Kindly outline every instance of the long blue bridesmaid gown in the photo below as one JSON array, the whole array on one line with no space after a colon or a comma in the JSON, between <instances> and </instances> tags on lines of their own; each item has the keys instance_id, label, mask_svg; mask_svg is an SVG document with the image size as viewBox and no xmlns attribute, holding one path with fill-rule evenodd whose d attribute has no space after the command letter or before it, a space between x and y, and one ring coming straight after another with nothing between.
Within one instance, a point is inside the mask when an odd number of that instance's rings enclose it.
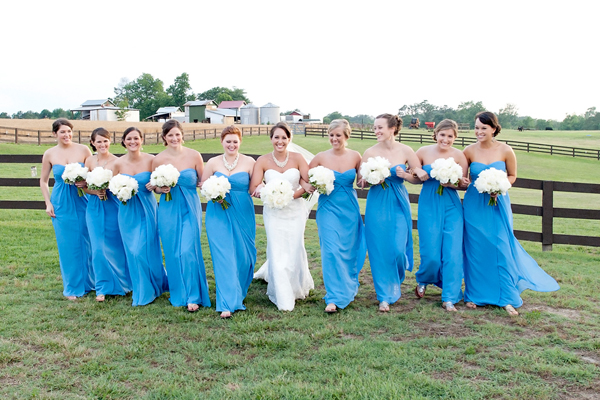
<instances>
[{"instance_id":1,"label":"long blue bridesmaid gown","mask_svg":"<svg viewBox=\"0 0 600 400\"><path fill-rule=\"evenodd\" d=\"M385 190L379 184L371 187L367 197L365 217L365 233L369 259L378 302L386 301L389 305L395 303L401 296L401 285L405 277L405 270L412 271L413 263L412 220L408 193L404 185L404 180L396 175L396 165L390 169L392 175L384 180L389 185ZM405 165L399 165L402 169L406 169Z\"/></svg>"},{"instance_id":2,"label":"long blue bridesmaid gown","mask_svg":"<svg viewBox=\"0 0 600 400\"><path fill-rule=\"evenodd\" d=\"M329 195L323 194L319 195L316 220L318 228L321 256L323 277L326 293L324 299L326 304L334 303L340 309L347 307L357 294L359 285L358 278L366 257L366 246L363 221L361 215L356 192L353 186L356 176L356 172L353 168L342 173L334 170L334 189Z\"/></svg>"},{"instance_id":3,"label":"long blue bridesmaid gown","mask_svg":"<svg viewBox=\"0 0 600 400\"><path fill-rule=\"evenodd\" d=\"M145 186L149 182L151 173L147 170L133 176L138 182L138 193L128 201L126 205L120 204L118 217L119 227L123 242L132 284L132 306L148 305L164 292L168 290L168 283L163 264L157 226L157 202L153 192L148 191Z\"/></svg>"},{"instance_id":4,"label":"long blue bridesmaid gown","mask_svg":"<svg viewBox=\"0 0 600 400\"><path fill-rule=\"evenodd\" d=\"M463 201L464 210L465 302L472 302L478 305L496 305L502 307L509 305L520 307L523 302L519 294L526 289L544 292L558 290L559 286L555 280L539 267L537 263L523 248L515 237L513 231L513 217L508 194L497 196L498 206L488 206L490 196L486 193L479 193L472 183L468 188ZM472 162L470 166L471 181L475 182L482 171L492 167L505 171L506 167L504 161L497 161L490 164Z\"/></svg>"},{"instance_id":5,"label":"long blue bridesmaid gown","mask_svg":"<svg viewBox=\"0 0 600 400\"><path fill-rule=\"evenodd\" d=\"M119 206L119 200L107 189L106 194L107 198L103 201L95 195L89 195L86 217L87 225L91 242L92 254L92 264L95 277L95 287L96 295L124 295L131 291L132 286L124 248L119 228L118 218Z\"/></svg>"},{"instance_id":6,"label":"long blue bridesmaid gown","mask_svg":"<svg viewBox=\"0 0 600 400\"><path fill-rule=\"evenodd\" d=\"M195 169L189 168L181 171L177 184L170 191L172 198L168 203L165 199L165 193L161 194L158 210L158 222L159 234L165 256L165 264L168 278L170 294L169 300L173 306L180 307L195 303L209 308L210 304L207 281L201 247L201 242L202 210L197 192L197 173Z\"/></svg>"},{"instance_id":7,"label":"long blue bridesmaid gown","mask_svg":"<svg viewBox=\"0 0 600 400\"><path fill-rule=\"evenodd\" d=\"M63 283L63 295L80 297L94 289L94 276L92 266L90 241L86 221L86 209L88 200L86 195L79 197L75 185L65 184L62 178L65 166L56 163L52 168L55 181L50 198L56 217L51 218L57 242L60 266Z\"/></svg>"},{"instance_id":8,"label":"long blue bridesmaid gown","mask_svg":"<svg viewBox=\"0 0 600 400\"><path fill-rule=\"evenodd\" d=\"M436 193L440 182L433 178L429 178L423 185L419 196L418 207L418 219L417 223L419 236L420 264L418 271L415 275L417 283L423 285L434 284L442 289L442 301L456 303L462 299L463 261L463 207L457 192L454 188L444 187L442 196ZM423 169L430 175L432 169L431 165L424 165Z\"/></svg>"},{"instance_id":9,"label":"long blue bridesmaid gown","mask_svg":"<svg viewBox=\"0 0 600 400\"><path fill-rule=\"evenodd\" d=\"M224 176L230 181L231 188L225 199L231 205L224 211L218 202L208 201L206 212L206 228L216 282L216 311L221 312L228 311L232 313L236 311L246 309L243 303L252 280L256 261L255 233L256 229L254 206L250 194L248 193L250 177L247 172L241 172L235 173L229 176L216 171L215 176Z\"/></svg>"}]
</instances>

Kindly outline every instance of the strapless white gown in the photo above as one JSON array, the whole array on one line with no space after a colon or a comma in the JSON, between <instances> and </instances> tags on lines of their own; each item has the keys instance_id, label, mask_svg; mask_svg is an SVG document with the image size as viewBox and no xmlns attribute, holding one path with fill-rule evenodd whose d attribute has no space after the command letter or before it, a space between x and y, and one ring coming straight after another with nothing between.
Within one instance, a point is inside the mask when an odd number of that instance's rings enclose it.
<instances>
[{"instance_id":1,"label":"strapless white gown","mask_svg":"<svg viewBox=\"0 0 600 400\"><path fill-rule=\"evenodd\" d=\"M303 199L299 198L292 201L289 205L282 209L263 208L263 216L267 239L267 260L254 275L254 279L263 279L268 283L267 294L270 300L281 310L290 311L294 309L295 299L304 299L314 287L314 283L308 267L307 256L304 245L304 234L307 215L307 208ZM298 169L288 169L283 173L270 169L264 175L266 182L276 179L283 179L289 181L294 189L299 188L300 173Z\"/></svg>"}]
</instances>

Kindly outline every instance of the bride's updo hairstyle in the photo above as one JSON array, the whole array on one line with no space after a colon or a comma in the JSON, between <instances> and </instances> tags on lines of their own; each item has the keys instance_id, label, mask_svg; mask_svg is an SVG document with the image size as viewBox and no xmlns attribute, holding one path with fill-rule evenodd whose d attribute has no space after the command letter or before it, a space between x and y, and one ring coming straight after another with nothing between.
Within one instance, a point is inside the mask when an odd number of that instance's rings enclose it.
<instances>
[{"instance_id":1,"label":"bride's updo hairstyle","mask_svg":"<svg viewBox=\"0 0 600 400\"><path fill-rule=\"evenodd\" d=\"M180 130L182 135L182 140L183 138L183 134L184 134L182 125L179 121L172 119L167 121L163 124L162 129L161 137L165 146L167 146L167 142L165 138L169 131L176 127Z\"/></svg>"},{"instance_id":2,"label":"bride's updo hairstyle","mask_svg":"<svg viewBox=\"0 0 600 400\"><path fill-rule=\"evenodd\" d=\"M139 134L143 142L143 136L140 130L136 127L128 127L124 132L121 141L121 145L126 148L126 146L124 142L128 134L135 131Z\"/></svg>"},{"instance_id":3,"label":"bride's updo hairstyle","mask_svg":"<svg viewBox=\"0 0 600 400\"><path fill-rule=\"evenodd\" d=\"M332 132L331 131L340 127L343 129L343 132L346 139L349 139L351 134L351 128L348 121L345 119L334 119L336 120L332 120L328 128L328 133Z\"/></svg>"},{"instance_id":4,"label":"bride's updo hairstyle","mask_svg":"<svg viewBox=\"0 0 600 400\"><path fill-rule=\"evenodd\" d=\"M292 136L291 131L287 123L283 122L279 122L273 126L270 131L270 136L271 140L274 134L274 131L278 128L282 129L285 132L288 139L291 139Z\"/></svg>"},{"instance_id":5,"label":"bride's updo hairstyle","mask_svg":"<svg viewBox=\"0 0 600 400\"><path fill-rule=\"evenodd\" d=\"M376 119L386 119L388 122L388 128L394 128L394 136L398 135L399 131L402 129L403 121L398 115L394 115L386 113L387 114L382 114L376 117Z\"/></svg>"},{"instance_id":6,"label":"bride's updo hairstyle","mask_svg":"<svg viewBox=\"0 0 600 400\"><path fill-rule=\"evenodd\" d=\"M230 125L223 129L222 133L221 134L221 142L223 141L225 136L232 134L237 135L239 138L241 142L242 139L242 134L239 128L235 127L234 125ZM272 132L271 135L272 137Z\"/></svg>"},{"instance_id":7,"label":"bride's updo hairstyle","mask_svg":"<svg viewBox=\"0 0 600 400\"><path fill-rule=\"evenodd\" d=\"M98 135L106 138L110 140L111 138L110 133L104 128L100 127L93 130L90 139L90 146L95 153L97 150L93 143L94 143Z\"/></svg>"},{"instance_id":8,"label":"bride's updo hairstyle","mask_svg":"<svg viewBox=\"0 0 600 400\"><path fill-rule=\"evenodd\" d=\"M457 138L458 136L458 127L457 123L453 120L449 119L444 119L435 127L433 135L433 139L437 141L437 134L439 131L451 129L454 133L454 137Z\"/></svg>"},{"instance_id":9,"label":"bride's updo hairstyle","mask_svg":"<svg viewBox=\"0 0 600 400\"><path fill-rule=\"evenodd\" d=\"M483 111L479 113L475 116L475 120L479 119L481 123L489 126L496 130L495 131L493 135L495 137L500 133L501 129L501 125L500 125L497 117L494 113L487 111Z\"/></svg>"}]
</instances>

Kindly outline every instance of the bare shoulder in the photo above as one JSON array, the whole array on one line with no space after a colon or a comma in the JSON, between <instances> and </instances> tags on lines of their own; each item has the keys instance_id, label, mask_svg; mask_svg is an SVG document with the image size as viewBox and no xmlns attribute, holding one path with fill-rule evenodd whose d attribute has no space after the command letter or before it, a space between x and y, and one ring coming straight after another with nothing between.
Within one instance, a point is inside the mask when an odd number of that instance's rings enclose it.
<instances>
[{"instance_id":1,"label":"bare shoulder","mask_svg":"<svg viewBox=\"0 0 600 400\"><path fill-rule=\"evenodd\" d=\"M354 150L348 150L349 156L350 157L354 160L359 161L362 159L362 155L358 151Z\"/></svg>"}]
</instances>

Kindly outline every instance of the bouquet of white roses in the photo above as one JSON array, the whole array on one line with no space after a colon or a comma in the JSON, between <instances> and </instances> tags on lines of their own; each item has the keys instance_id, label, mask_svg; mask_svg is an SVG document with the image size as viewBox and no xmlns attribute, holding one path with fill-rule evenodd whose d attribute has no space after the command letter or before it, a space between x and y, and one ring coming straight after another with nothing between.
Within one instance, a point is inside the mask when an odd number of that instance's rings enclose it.
<instances>
[{"instance_id":1,"label":"bouquet of white roses","mask_svg":"<svg viewBox=\"0 0 600 400\"><path fill-rule=\"evenodd\" d=\"M94 190L106 190L113 175L112 171L101 167L96 167L91 171L87 174L86 181L89 189ZM107 200L105 196L102 201Z\"/></svg>"},{"instance_id":2,"label":"bouquet of white roses","mask_svg":"<svg viewBox=\"0 0 600 400\"><path fill-rule=\"evenodd\" d=\"M170 164L161 165L156 168L154 172L152 172L150 181L151 185L159 187L173 187L177 184L180 173L174 166ZM165 193L165 200L169 202L172 198L171 192Z\"/></svg>"},{"instance_id":3,"label":"bouquet of white roses","mask_svg":"<svg viewBox=\"0 0 600 400\"><path fill-rule=\"evenodd\" d=\"M367 162L362 163L359 171L361 176L370 184L373 185L377 184L380 182L383 189L384 189L388 186L384 179L391 175L390 169L391 163L385 158L380 156L368 158Z\"/></svg>"},{"instance_id":4,"label":"bouquet of white roses","mask_svg":"<svg viewBox=\"0 0 600 400\"><path fill-rule=\"evenodd\" d=\"M479 193L488 193L491 195L495 195L500 194L505 195L511 186L510 182L508 180L506 172L494 168L490 168L481 172L474 184ZM494 206L497 205L497 200L495 196L491 196L488 205Z\"/></svg>"},{"instance_id":5,"label":"bouquet of white roses","mask_svg":"<svg viewBox=\"0 0 600 400\"><path fill-rule=\"evenodd\" d=\"M440 158L435 160L431 165L432 169L430 175L434 179L438 180L440 184L436 192L437 194L442 195L444 187L443 184L450 183L457 187L463 175L462 167L457 163L455 161L453 157L446 158L448 159Z\"/></svg>"},{"instance_id":6,"label":"bouquet of white roses","mask_svg":"<svg viewBox=\"0 0 600 400\"><path fill-rule=\"evenodd\" d=\"M270 207L270 208L281 209L287 206L293 199L294 192L291 183L285 180L272 180L263 187L260 193L261 200L263 201L264 205Z\"/></svg>"},{"instance_id":7,"label":"bouquet of white roses","mask_svg":"<svg viewBox=\"0 0 600 400\"><path fill-rule=\"evenodd\" d=\"M213 202L220 202L222 209L225 210L229 207L229 203L225 199L226 194L230 192L231 186L230 182L226 177L222 176L216 177L218 176L213 175L202 184L201 193L202 195Z\"/></svg>"},{"instance_id":8,"label":"bouquet of white roses","mask_svg":"<svg viewBox=\"0 0 600 400\"><path fill-rule=\"evenodd\" d=\"M309 179L309 183L316 188L317 192L321 194L325 194L329 195L334 189L335 176L332 170L322 166L318 166L313 168L308 171ZM312 194L305 193L302 197L307 198L312 197Z\"/></svg>"},{"instance_id":9,"label":"bouquet of white roses","mask_svg":"<svg viewBox=\"0 0 600 400\"><path fill-rule=\"evenodd\" d=\"M123 205L126 205L128 200L130 200L133 196L137 194L138 190L138 184L137 180L133 178L126 175L118 174L111 179L108 186L109 190L121 201Z\"/></svg>"},{"instance_id":10,"label":"bouquet of white roses","mask_svg":"<svg viewBox=\"0 0 600 400\"><path fill-rule=\"evenodd\" d=\"M66 165L63 173L62 178L65 183L73 185L77 182L83 181L86 179L88 172L88 168L80 165L80 164L76 162L74 163L70 163ZM77 190L80 197L84 195L83 189L78 187Z\"/></svg>"}]
</instances>

